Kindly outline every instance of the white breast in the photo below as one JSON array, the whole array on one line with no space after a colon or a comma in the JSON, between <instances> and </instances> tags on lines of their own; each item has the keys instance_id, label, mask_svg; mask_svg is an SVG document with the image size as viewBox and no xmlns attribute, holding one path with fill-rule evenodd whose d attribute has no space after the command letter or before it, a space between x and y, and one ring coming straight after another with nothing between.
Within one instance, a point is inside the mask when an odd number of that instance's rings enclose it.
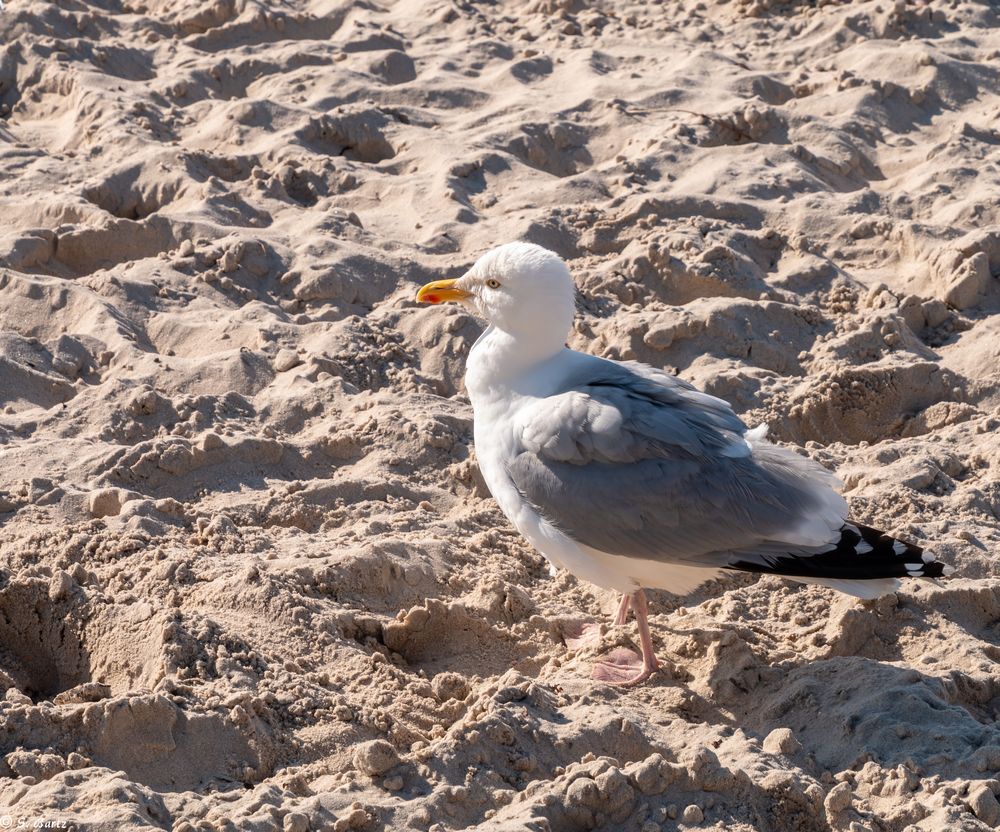
<instances>
[{"instance_id":1,"label":"white breast","mask_svg":"<svg viewBox=\"0 0 1000 832\"><path fill-rule=\"evenodd\" d=\"M503 512L523 536L556 567L565 569L578 577L604 587L627 591L635 590L636 584L628 576L604 561L600 554L580 545L552 525L521 497L508 475L505 460L512 458L516 444L512 431L516 419L511 418L523 401L508 400L504 402L481 400L475 404L475 440L478 462L486 484Z\"/></svg>"}]
</instances>

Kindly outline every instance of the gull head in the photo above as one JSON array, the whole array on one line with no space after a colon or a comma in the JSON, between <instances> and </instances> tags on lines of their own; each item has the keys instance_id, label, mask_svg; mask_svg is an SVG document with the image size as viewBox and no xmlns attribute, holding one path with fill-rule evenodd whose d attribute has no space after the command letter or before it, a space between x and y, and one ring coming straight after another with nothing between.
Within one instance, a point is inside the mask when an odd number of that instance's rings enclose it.
<instances>
[{"instance_id":1,"label":"gull head","mask_svg":"<svg viewBox=\"0 0 1000 832\"><path fill-rule=\"evenodd\" d=\"M572 324L575 307L575 288L568 267L557 254L535 244L516 242L499 246L481 256L465 275L458 279L436 281L424 285L417 294L417 301L432 303L451 301L460 303L494 327L520 340L535 342L540 347L552 340L556 349L561 347Z\"/></svg>"}]
</instances>

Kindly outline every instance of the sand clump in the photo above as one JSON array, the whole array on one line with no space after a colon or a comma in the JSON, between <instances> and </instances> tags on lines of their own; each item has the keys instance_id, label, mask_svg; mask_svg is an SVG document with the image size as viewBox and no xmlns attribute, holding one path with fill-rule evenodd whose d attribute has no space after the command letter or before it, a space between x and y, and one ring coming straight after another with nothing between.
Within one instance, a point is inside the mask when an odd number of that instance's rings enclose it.
<instances>
[{"instance_id":1,"label":"sand clump","mask_svg":"<svg viewBox=\"0 0 1000 832\"><path fill-rule=\"evenodd\" d=\"M1000 824L997 547L1000 543L1000 260L998 14L989 2L809 3L763 0L662 3L368 4L217 2L73 7L11 0L0 14L0 782L0 814L98 829L441 830L981 830ZM413 301L419 283L459 275L487 248L517 238L543 244L568 259L580 291L572 348L672 369L839 474L856 518L931 547L960 574L940 586L907 583L898 594L862 604L823 589L734 574L682 599L652 594L653 636L665 669L636 691L613 691L587 679L593 660L631 643L632 630L607 624L615 598L548 567L505 523L478 474L461 372L481 325L460 308L423 308Z\"/></svg>"}]
</instances>

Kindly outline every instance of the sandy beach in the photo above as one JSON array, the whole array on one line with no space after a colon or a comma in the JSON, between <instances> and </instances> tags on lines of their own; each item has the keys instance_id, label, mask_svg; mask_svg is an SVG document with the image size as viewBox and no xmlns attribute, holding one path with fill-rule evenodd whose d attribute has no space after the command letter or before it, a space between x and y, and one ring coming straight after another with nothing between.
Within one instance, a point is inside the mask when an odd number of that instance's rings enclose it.
<instances>
[{"instance_id":1,"label":"sandy beach","mask_svg":"<svg viewBox=\"0 0 1000 832\"><path fill-rule=\"evenodd\" d=\"M275 0L9 0L0 15L0 828L276 832L393 830L978 832L1000 826L1000 200L1000 9L985 0L514 2ZM595 659L636 641L635 628L609 625L617 597L549 567L498 511L477 468L463 360L483 325L460 307L416 304L422 282L460 276L486 249L515 239L541 244L566 258L580 292L571 348L665 368L732 404L741 418L837 472L855 519L924 545L959 570L946 582L906 581L899 593L864 603L824 588L735 573L683 598L650 592L652 634L664 671L637 689L619 690L588 678Z\"/></svg>"}]
</instances>

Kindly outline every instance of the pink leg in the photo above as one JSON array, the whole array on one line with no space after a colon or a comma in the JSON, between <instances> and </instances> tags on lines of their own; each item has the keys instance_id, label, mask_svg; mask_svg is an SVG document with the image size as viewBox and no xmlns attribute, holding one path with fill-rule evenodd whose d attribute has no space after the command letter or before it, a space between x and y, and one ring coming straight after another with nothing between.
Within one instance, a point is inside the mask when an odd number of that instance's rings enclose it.
<instances>
[{"instance_id":1,"label":"pink leg","mask_svg":"<svg viewBox=\"0 0 1000 832\"><path fill-rule=\"evenodd\" d=\"M632 684L643 681L659 669L659 663L656 657L648 623L646 598L643 589L638 589L634 595L633 600L640 639L642 654L642 674Z\"/></svg>"},{"instance_id":2,"label":"pink leg","mask_svg":"<svg viewBox=\"0 0 1000 832\"><path fill-rule=\"evenodd\" d=\"M626 623L630 605L630 594L626 593L623 593L613 623L620 626Z\"/></svg>"},{"instance_id":3,"label":"pink leg","mask_svg":"<svg viewBox=\"0 0 1000 832\"><path fill-rule=\"evenodd\" d=\"M629 599L634 610L639 632L642 655L641 659L633 651L621 648L614 651L604 660L596 664L592 672L592 678L612 684L625 687L637 685L646 680L659 669L659 663L655 655L648 623L646 598L643 589L638 589L630 595L625 595L619 607L618 615L623 619L627 611Z\"/></svg>"}]
</instances>

